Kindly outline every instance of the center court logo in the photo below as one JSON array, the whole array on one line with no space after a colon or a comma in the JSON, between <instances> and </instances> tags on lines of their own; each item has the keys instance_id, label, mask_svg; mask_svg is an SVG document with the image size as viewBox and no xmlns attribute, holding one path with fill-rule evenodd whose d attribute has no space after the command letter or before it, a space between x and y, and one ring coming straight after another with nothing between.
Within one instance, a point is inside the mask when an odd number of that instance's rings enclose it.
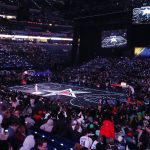
<instances>
[{"instance_id":1,"label":"center court logo","mask_svg":"<svg viewBox=\"0 0 150 150\"><path fill-rule=\"evenodd\" d=\"M46 92L50 92L47 94L41 95L45 97L57 95L61 95L71 97L76 98L76 95L74 94L82 94L86 93L90 93L92 92L78 91L74 91L70 88L71 89L67 89L60 91L47 90L43 90Z\"/></svg>"}]
</instances>

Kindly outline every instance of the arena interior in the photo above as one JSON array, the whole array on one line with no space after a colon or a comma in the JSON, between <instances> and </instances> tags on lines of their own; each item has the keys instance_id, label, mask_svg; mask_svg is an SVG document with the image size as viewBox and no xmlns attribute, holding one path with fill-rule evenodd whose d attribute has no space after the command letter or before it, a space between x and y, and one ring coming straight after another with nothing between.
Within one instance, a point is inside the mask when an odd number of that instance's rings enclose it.
<instances>
[{"instance_id":1,"label":"arena interior","mask_svg":"<svg viewBox=\"0 0 150 150\"><path fill-rule=\"evenodd\" d=\"M150 150L150 0L0 0L0 150Z\"/></svg>"}]
</instances>

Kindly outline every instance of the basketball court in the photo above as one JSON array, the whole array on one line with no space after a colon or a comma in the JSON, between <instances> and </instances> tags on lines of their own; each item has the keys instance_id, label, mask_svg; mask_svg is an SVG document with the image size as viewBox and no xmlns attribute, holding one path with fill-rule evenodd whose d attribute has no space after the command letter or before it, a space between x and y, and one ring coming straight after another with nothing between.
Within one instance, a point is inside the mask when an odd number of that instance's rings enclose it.
<instances>
[{"instance_id":1,"label":"basketball court","mask_svg":"<svg viewBox=\"0 0 150 150\"><path fill-rule=\"evenodd\" d=\"M41 83L37 84L21 86L18 86L10 87L10 90L21 91L21 92L30 94L35 95L39 95L39 96L48 98L54 100L60 100L67 104L71 104L71 105L79 107L84 106L93 106L98 104L101 99L105 105L106 101L110 104L115 104L117 100L118 101L126 102L126 95L123 91L122 93L108 91L106 90L99 90L82 87L69 85L64 84L50 83Z\"/></svg>"}]
</instances>

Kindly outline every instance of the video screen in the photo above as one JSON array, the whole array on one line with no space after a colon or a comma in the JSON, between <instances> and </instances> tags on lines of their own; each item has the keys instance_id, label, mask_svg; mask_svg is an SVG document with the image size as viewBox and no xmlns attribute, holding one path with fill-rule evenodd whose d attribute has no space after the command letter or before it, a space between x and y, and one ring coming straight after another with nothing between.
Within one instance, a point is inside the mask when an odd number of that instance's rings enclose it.
<instances>
[{"instance_id":1,"label":"video screen","mask_svg":"<svg viewBox=\"0 0 150 150\"><path fill-rule=\"evenodd\" d=\"M143 6L145 7L135 8L133 10L133 18L132 21L133 19L133 24L149 24L150 22L150 6Z\"/></svg>"},{"instance_id":2,"label":"video screen","mask_svg":"<svg viewBox=\"0 0 150 150\"><path fill-rule=\"evenodd\" d=\"M125 47L127 44L127 31L126 29L122 29L120 30L111 30L103 31L102 34L102 38L101 47L104 48L108 48L121 47Z\"/></svg>"},{"instance_id":3,"label":"video screen","mask_svg":"<svg viewBox=\"0 0 150 150\"><path fill-rule=\"evenodd\" d=\"M135 56L142 57L150 57L150 47L136 47L134 51Z\"/></svg>"}]
</instances>

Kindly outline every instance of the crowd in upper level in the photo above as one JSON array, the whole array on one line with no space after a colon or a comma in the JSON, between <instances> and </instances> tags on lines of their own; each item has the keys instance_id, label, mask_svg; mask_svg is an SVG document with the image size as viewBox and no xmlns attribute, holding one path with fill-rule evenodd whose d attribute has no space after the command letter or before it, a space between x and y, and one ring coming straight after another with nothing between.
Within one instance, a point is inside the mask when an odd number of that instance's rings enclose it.
<instances>
[{"instance_id":1,"label":"crowd in upper level","mask_svg":"<svg viewBox=\"0 0 150 150\"><path fill-rule=\"evenodd\" d=\"M1 69L12 68L20 68L24 69L38 68L43 67L43 69L45 68L49 68L57 62L62 64L69 60L70 50L71 46L59 44L44 44L28 42L18 42L6 40L7 41L1 41L0 48L0 67ZM60 58L64 58L64 60L62 59Z\"/></svg>"}]
</instances>

